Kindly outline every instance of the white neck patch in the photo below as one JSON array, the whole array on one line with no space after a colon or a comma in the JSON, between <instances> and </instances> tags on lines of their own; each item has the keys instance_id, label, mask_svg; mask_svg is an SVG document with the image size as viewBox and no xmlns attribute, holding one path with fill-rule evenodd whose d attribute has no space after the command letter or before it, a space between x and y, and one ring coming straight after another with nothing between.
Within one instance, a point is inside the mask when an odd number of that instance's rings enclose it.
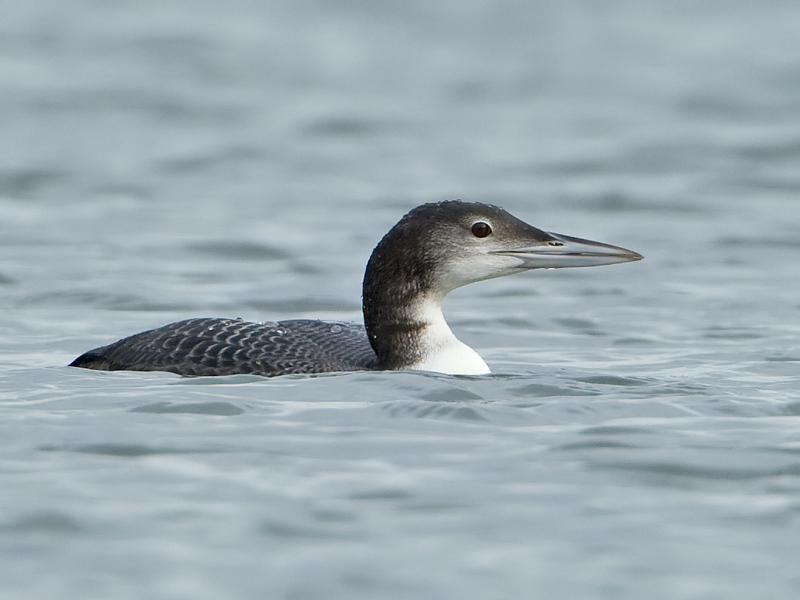
<instances>
[{"instance_id":1,"label":"white neck patch","mask_svg":"<svg viewBox=\"0 0 800 600\"><path fill-rule=\"evenodd\" d=\"M487 374L491 372L488 366L476 351L456 338L446 322L441 309L441 301L434 298L426 298L419 305L415 315L418 320L426 323L426 327L421 331L419 342L422 348L422 359L407 368L414 370L421 370L451 374Z\"/></svg>"}]
</instances>

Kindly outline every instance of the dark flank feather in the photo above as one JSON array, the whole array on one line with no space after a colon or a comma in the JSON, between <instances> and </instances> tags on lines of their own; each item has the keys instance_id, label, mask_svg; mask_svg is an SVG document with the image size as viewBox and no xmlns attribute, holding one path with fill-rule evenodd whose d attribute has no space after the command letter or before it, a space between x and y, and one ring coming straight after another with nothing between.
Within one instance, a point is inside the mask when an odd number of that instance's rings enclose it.
<instances>
[{"instance_id":1,"label":"dark flank feather","mask_svg":"<svg viewBox=\"0 0 800 600\"><path fill-rule=\"evenodd\" d=\"M355 324L326 322L315 320L293 320L265 323L246 322L238 319L197 318L177 322L122 339L112 344L91 350L74 360L70 366L101 370L167 371L187 376L208 376L246 373L268 376L297 373L314 373L374 369L376 358L363 327Z\"/></svg>"}]
</instances>

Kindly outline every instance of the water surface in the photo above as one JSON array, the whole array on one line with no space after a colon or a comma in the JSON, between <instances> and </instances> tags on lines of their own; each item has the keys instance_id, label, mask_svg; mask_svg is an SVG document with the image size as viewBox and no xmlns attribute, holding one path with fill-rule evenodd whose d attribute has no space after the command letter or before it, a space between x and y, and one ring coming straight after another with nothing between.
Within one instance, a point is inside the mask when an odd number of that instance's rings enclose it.
<instances>
[{"instance_id":1,"label":"water surface","mask_svg":"<svg viewBox=\"0 0 800 600\"><path fill-rule=\"evenodd\" d=\"M800 7L790 1L661 3L498 2L137 2L7 2L0 20L0 461L0 587L3 597L25 599L411 598L790 599L800 596L800 170ZM536 227L634 248L647 260L629 265L525 274L458 289L445 303L447 318L459 337L480 351L495 373L487 377L453 377L420 373L355 373L317 376L185 378L163 373L99 373L64 366L84 350L187 316L359 319L361 275L371 248L403 213L421 202L457 198L498 203Z\"/></svg>"}]
</instances>

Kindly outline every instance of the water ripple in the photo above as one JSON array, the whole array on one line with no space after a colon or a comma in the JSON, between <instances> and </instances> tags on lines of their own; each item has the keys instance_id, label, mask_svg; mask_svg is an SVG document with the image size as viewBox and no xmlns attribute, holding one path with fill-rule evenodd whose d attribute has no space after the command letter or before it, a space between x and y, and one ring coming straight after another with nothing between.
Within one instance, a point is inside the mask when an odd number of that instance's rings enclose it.
<instances>
[{"instance_id":1,"label":"water ripple","mask_svg":"<svg viewBox=\"0 0 800 600\"><path fill-rule=\"evenodd\" d=\"M245 410L237 406L227 402L180 403L166 402L160 402L149 404L131 409L130 412L160 414L194 414L220 416L234 416L242 414Z\"/></svg>"}]
</instances>

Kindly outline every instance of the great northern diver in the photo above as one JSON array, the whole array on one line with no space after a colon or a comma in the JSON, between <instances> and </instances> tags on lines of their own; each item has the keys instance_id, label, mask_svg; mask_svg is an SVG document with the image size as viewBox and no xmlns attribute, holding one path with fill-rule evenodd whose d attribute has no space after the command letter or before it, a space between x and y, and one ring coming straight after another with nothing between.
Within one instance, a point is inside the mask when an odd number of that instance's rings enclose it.
<instances>
[{"instance_id":1,"label":"great northern diver","mask_svg":"<svg viewBox=\"0 0 800 600\"><path fill-rule=\"evenodd\" d=\"M532 269L596 266L640 260L644 257L625 248L538 230L496 206L458 201L424 204L410 211L379 241L368 262L363 283L363 326L314 320L291 320L268 323L256 323L235 319L200 318L181 321L125 338L112 344L89 351L73 361L70 366L101 370L166 371L188 376L213 376L245 373L272 376L288 374L367 370L422 370L453 374L487 374L491 370L477 352L456 338L444 319L441 304L446 294L462 285Z\"/></svg>"}]
</instances>

